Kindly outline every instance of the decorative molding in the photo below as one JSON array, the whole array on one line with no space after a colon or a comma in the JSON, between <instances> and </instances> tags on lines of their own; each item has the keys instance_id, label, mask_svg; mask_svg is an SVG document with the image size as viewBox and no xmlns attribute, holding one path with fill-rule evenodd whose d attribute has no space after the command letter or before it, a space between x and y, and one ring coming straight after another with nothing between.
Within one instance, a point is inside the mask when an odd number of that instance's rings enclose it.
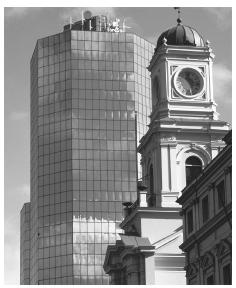
<instances>
[{"instance_id":1,"label":"decorative molding","mask_svg":"<svg viewBox=\"0 0 236 288\"><path fill-rule=\"evenodd\" d=\"M171 75L172 75L178 66L176 65L174 65L170 67L170 69Z\"/></svg>"},{"instance_id":2,"label":"decorative molding","mask_svg":"<svg viewBox=\"0 0 236 288\"><path fill-rule=\"evenodd\" d=\"M197 275L198 271L199 271L198 267L198 263L196 262L195 262L188 264L185 268L186 272L186 276L189 278L191 278Z\"/></svg>"},{"instance_id":3,"label":"decorative molding","mask_svg":"<svg viewBox=\"0 0 236 288\"><path fill-rule=\"evenodd\" d=\"M215 259L214 260L214 255L209 251L204 254L206 255L201 256L200 261L200 265L203 270L204 270L214 265Z\"/></svg>"},{"instance_id":4,"label":"decorative molding","mask_svg":"<svg viewBox=\"0 0 236 288\"><path fill-rule=\"evenodd\" d=\"M202 72L205 77L205 66L199 66L198 68L202 71Z\"/></svg>"},{"instance_id":5,"label":"decorative molding","mask_svg":"<svg viewBox=\"0 0 236 288\"><path fill-rule=\"evenodd\" d=\"M208 186L208 190L214 190L215 186L215 183L210 183Z\"/></svg>"},{"instance_id":6,"label":"decorative molding","mask_svg":"<svg viewBox=\"0 0 236 288\"><path fill-rule=\"evenodd\" d=\"M171 136L163 135L160 137L160 142L175 141L176 141L176 137L175 136Z\"/></svg>"},{"instance_id":7,"label":"decorative molding","mask_svg":"<svg viewBox=\"0 0 236 288\"><path fill-rule=\"evenodd\" d=\"M182 97L177 93L173 87L172 88L171 99L183 99L183 97Z\"/></svg>"},{"instance_id":8,"label":"decorative molding","mask_svg":"<svg viewBox=\"0 0 236 288\"><path fill-rule=\"evenodd\" d=\"M203 166L207 165L211 160L211 156L210 155L204 148L199 145L193 143L186 145L187 146L181 148L176 155L176 161L181 161L181 156L185 154L187 153L185 152L192 152L193 155L189 155L187 156L194 156L194 155L200 157L201 161L203 162Z\"/></svg>"},{"instance_id":9,"label":"decorative molding","mask_svg":"<svg viewBox=\"0 0 236 288\"><path fill-rule=\"evenodd\" d=\"M216 253L216 257L220 259L221 258L226 255L232 252L232 244L226 239L221 240L217 245L216 243L215 249Z\"/></svg>"}]
</instances>

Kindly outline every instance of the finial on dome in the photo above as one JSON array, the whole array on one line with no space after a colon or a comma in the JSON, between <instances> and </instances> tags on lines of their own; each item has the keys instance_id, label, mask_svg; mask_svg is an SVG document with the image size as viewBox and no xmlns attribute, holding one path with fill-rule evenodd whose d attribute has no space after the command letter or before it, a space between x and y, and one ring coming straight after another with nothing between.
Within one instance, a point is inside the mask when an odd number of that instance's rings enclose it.
<instances>
[{"instance_id":1,"label":"finial on dome","mask_svg":"<svg viewBox=\"0 0 236 288\"><path fill-rule=\"evenodd\" d=\"M206 45L209 49L211 43L210 42L209 40L206 40Z\"/></svg>"},{"instance_id":2,"label":"finial on dome","mask_svg":"<svg viewBox=\"0 0 236 288\"><path fill-rule=\"evenodd\" d=\"M164 37L162 40L163 45L166 46L167 46L167 39Z\"/></svg>"},{"instance_id":3,"label":"finial on dome","mask_svg":"<svg viewBox=\"0 0 236 288\"><path fill-rule=\"evenodd\" d=\"M178 11L178 15L177 22L179 26L182 22L182 19L180 17L181 8L179 7L174 7L174 9Z\"/></svg>"},{"instance_id":4,"label":"finial on dome","mask_svg":"<svg viewBox=\"0 0 236 288\"><path fill-rule=\"evenodd\" d=\"M180 18L179 19L178 17L177 22L179 26L182 22L182 19Z\"/></svg>"},{"instance_id":5,"label":"finial on dome","mask_svg":"<svg viewBox=\"0 0 236 288\"><path fill-rule=\"evenodd\" d=\"M177 20L178 24L163 32L162 32L157 41L156 49L160 48L165 50L165 48L173 45L178 46L187 46L204 47L208 50L210 51L210 48L207 48L207 44L200 34L194 29L181 23L182 21L180 17ZM180 7L175 7L178 8Z\"/></svg>"}]
</instances>

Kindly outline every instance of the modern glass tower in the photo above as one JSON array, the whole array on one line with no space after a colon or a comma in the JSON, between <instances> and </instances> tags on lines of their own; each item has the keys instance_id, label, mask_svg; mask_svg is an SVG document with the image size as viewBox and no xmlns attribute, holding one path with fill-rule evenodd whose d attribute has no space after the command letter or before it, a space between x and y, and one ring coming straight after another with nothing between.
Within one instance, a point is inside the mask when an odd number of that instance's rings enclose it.
<instances>
[{"instance_id":1,"label":"modern glass tower","mask_svg":"<svg viewBox=\"0 0 236 288\"><path fill-rule=\"evenodd\" d=\"M20 218L21 216L21 221L20 226L21 224L20 230L21 231L20 240L20 283L25 284L25 285L30 284L30 203L25 203L22 208L21 211Z\"/></svg>"},{"instance_id":2,"label":"modern glass tower","mask_svg":"<svg viewBox=\"0 0 236 288\"><path fill-rule=\"evenodd\" d=\"M153 45L135 34L124 32L117 26L112 29L105 17L92 17L66 26L63 32L38 40L31 61L31 185L30 208L30 253L24 255L24 246L21 250L21 258L28 257L30 262L30 284L108 284L108 279L102 268L107 245L116 241L122 216L122 202L136 201L137 181L136 141L147 131L148 117L151 110L151 91L149 73L146 68L153 53Z\"/></svg>"}]
</instances>

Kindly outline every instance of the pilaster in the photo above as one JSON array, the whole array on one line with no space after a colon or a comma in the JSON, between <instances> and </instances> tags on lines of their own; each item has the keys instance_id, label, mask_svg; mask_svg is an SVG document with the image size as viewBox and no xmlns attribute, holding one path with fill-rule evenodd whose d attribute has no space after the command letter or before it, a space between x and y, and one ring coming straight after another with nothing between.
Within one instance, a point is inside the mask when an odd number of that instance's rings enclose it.
<instances>
[{"instance_id":1,"label":"pilaster","mask_svg":"<svg viewBox=\"0 0 236 288\"><path fill-rule=\"evenodd\" d=\"M162 176L162 188L161 193L171 192L170 191L170 180L169 169L170 171L169 164L169 155L168 146L165 144L160 144L161 148L161 158Z\"/></svg>"}]
</instances>

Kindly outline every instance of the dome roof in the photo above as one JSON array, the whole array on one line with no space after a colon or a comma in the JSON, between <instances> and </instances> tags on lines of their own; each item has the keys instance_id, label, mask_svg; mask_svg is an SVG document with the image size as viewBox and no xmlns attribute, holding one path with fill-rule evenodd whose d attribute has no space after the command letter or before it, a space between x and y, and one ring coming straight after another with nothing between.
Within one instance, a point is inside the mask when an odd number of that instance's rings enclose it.
<instances>
[{"instance_id":1,"label":"dome roof","mask_svg":"<svg viewBox=\"0 0 236 288\"><path fill-rule=\"evenodd\" d=\"M182 25L181 22L181 18L176 21L178 22L177 26L173 27L162 33L158 39L156 48L158 49L164 42L168 45L177 45L201 47L205 46L204 41L201 35L194 29L188 26ZM165 38L166 40L163 39Z\"/></svg>"}]
</instances>

